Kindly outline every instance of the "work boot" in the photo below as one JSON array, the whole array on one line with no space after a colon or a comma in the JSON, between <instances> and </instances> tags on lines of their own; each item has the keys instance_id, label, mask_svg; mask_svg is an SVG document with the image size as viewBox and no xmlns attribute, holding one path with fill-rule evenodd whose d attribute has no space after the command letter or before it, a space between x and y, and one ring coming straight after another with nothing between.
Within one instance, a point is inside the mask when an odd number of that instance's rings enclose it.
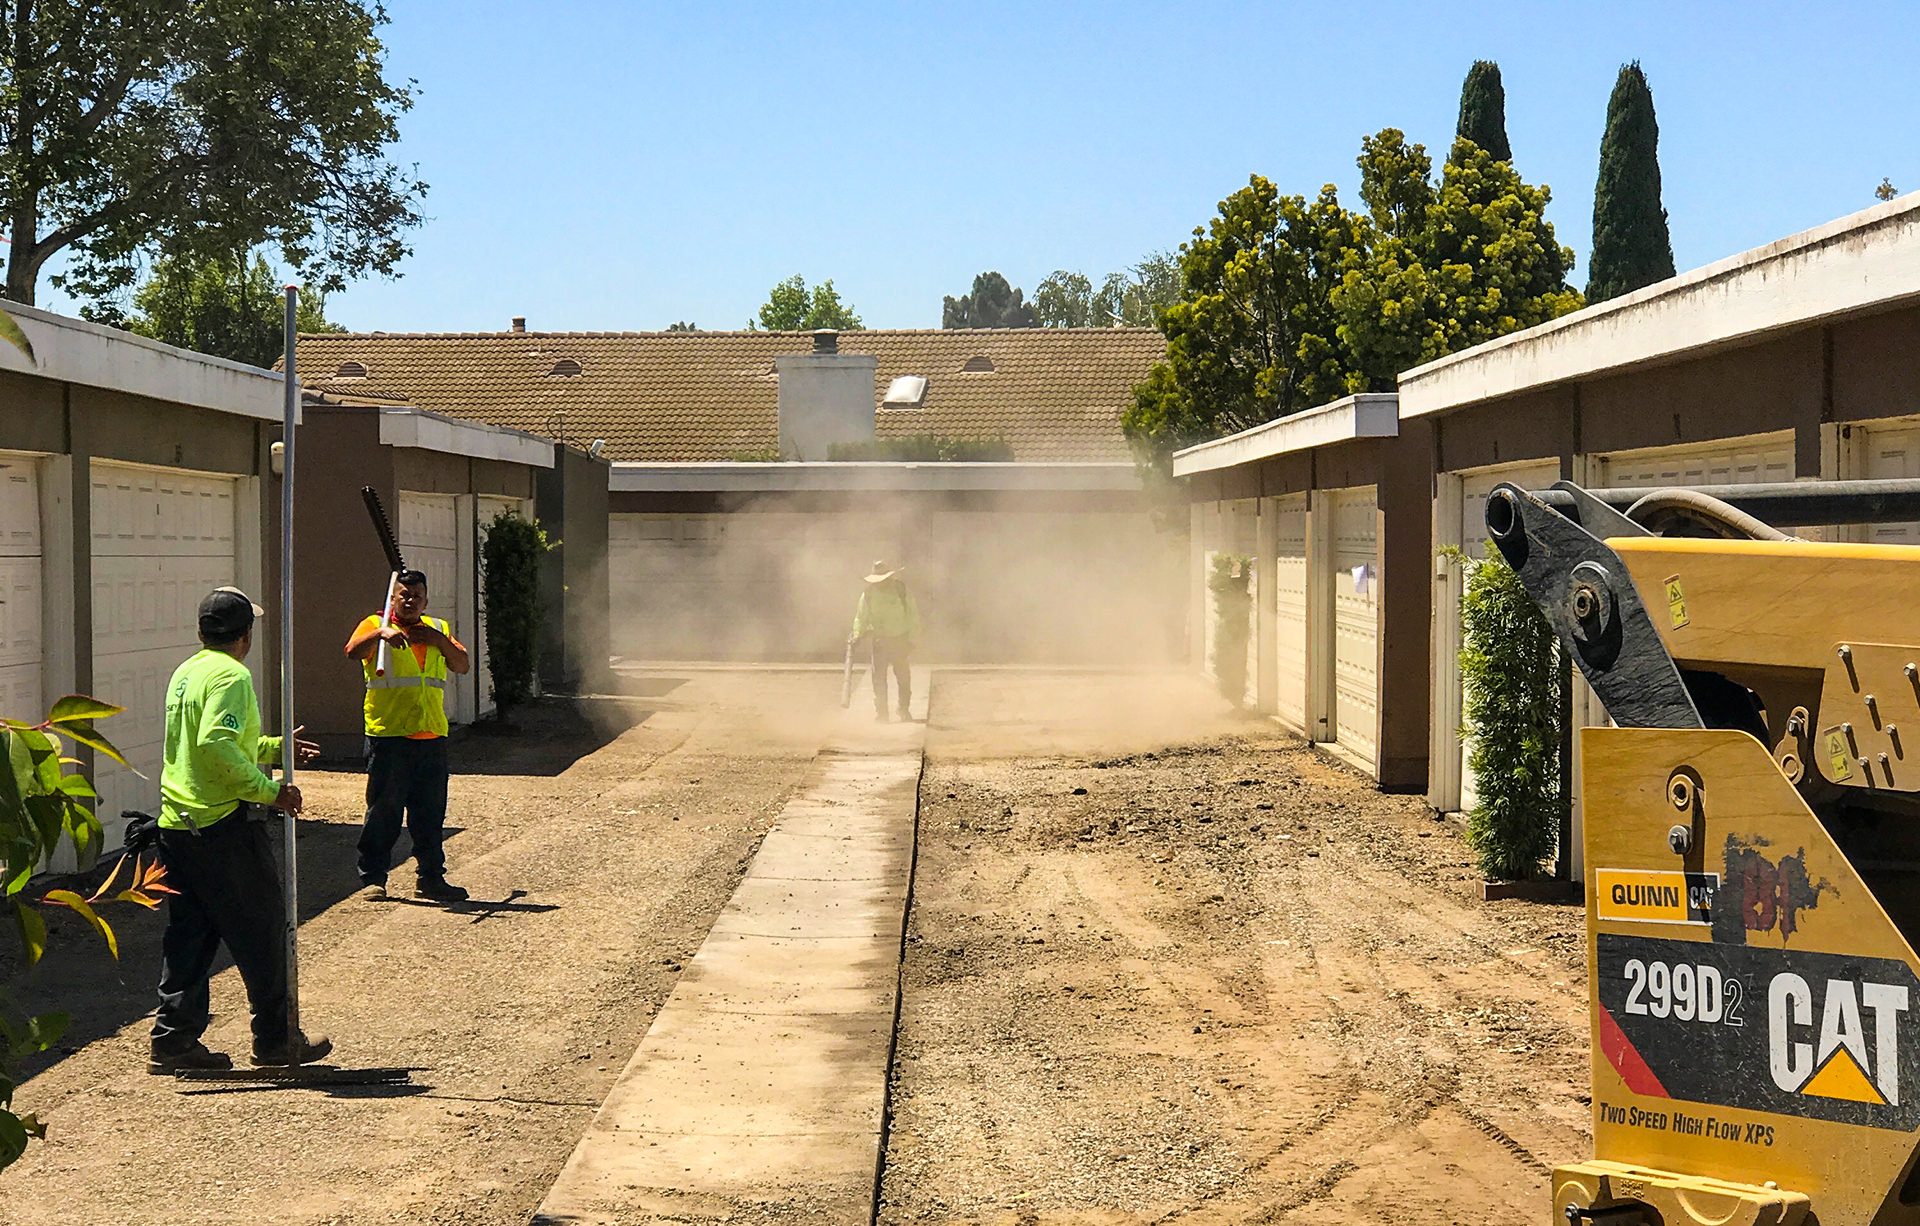
<instances>
[{"instance_id":1,"label":"work boot","mask_svg":"<svg viewBox=\"0 0 1920 1226\"><path fill-rule=\"evenodd\" d=\"M149 1073L157 1075L168 1075L185 1071L226 1071L233 1067L231 1058L226 1054L211 1051L196 1039L190 1046L175 1050L163 1050L157 1047L150 1048Z\"/></svg>"},{"instance_id":2,"label":"work boot","mask_svg":"<svg viewBox=\"0 0 1920 1226\"><path fill-rule=\"evenodd\" d=\"M354 896L362 902L383 902L389 900L385 884L380 882L374 882L364 885Z\"/></svg>"},{"instance_id":3,"label":"work boot","mask_svg":"<svg viewBox=\"0 0 1920 1226\"><path fill-rule=\"evenodd\" d=\"M264 1044L256 1038L253 1044L251 1062L255 1067L274 1066L293 1066L311 1063L325 1057L333 1050L330 1039L324 1036L309 1038L301 1032L279 1042Z\"/></svg>"},{"instance_id":4,"label":"work boot","mask_svg":"<svg viewBox=\"0 0 1920 1226\"><path fill-rule=\"evenodd\" d=\"M898 722L912 722L911 714L907 708L903 707L899 710L897 717Z\"/></svg>"},{"instance_id":5,"label":"work boot","mask_svg":"<svg viewBox=\"0 0 1920 1226\"><path fill-rule=\"evenodd\" d=\"M889 722L889 717L888 712L884 709L876 711L875 718L876 722Z\"/></svg>"},{"instance_id":6,"label":"work boot","mask_svg":"<svg viewBox=\"0 0 1920 1226\"><path fill-rule=\"evenodd\" d=\"M444 877L420 877L416 890L417 897L442 902L462 902L468 900L469 892L463 888L448 882Z\"/></svg>"}]
</instances>

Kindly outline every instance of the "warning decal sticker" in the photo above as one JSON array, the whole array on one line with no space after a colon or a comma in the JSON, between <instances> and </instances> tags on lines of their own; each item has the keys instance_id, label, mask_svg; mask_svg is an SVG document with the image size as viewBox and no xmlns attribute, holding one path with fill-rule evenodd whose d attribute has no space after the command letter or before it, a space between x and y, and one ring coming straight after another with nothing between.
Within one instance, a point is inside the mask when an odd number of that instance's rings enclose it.
<instances>
[{"instance_id":1,"label":"warning decal sticker","mask_svg":"<svg viewBox=\"0 0 1920 1226\"><path fill-rule=\"evenodd\" d=\"M1687 626L1689 619L1680 577L1676 575L1665 579L1665 588L1672 627L1676 629Z\"/></svg>"},{"instance_id":2,"label":"warning decal sticker","mask_svg":"<svg viewBox=\"0 0 1920 1226\"><path fill-rule=\"evenodd\" d=\"M1920 1126L1920 982L1905 962L1691 941L1673 941L1599 933L1597 939L1599 1049L1633 1094L1902 1131Z\"/></svg>"}]
</instances>

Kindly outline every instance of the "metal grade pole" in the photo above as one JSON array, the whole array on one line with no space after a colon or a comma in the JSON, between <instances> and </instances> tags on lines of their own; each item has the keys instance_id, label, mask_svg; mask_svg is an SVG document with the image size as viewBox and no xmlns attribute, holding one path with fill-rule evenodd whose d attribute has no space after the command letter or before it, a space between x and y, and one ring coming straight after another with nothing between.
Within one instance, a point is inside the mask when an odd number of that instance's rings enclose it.
<instances>
[{"instance_id":1,"label":"metal grade pole","mask_svg":"<svg viewBox=\"0 0 1920 1226\"><path fill-rule=\"evenodd\" d=\"M282 476L279 639L281 672L280 691L283 781L291 786L295 777L295 758L292 649L293 643L293 551L295 462L299 392L295 368L297 287L290 285L285 288L284 357L283 470ZM301 1034L298 987L298 911L297 818L290 812L284 814L284 845L285 944L288 982L288 1042L297 1043Z\"/></svg>"}]
</instances>

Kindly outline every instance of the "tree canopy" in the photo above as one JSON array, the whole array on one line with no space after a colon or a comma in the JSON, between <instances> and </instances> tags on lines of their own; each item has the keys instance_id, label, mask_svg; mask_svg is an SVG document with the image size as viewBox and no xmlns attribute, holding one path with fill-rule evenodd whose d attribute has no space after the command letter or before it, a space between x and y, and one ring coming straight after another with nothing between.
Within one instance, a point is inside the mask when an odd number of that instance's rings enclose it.
<instances>
[{"instance_id":1,"label":"tree canopy","mask_svg":"<svg viewBox=\"0 0 1920 1226\"><path fill-rule=\"evenodd\" d=\"M326 292L369 272L391 275L403 257L426 185L386 157L415 91L384 79L383 7L354 0L280 0L269 6L234 0L179 4L162 0L44 0L8 6L0 51L0 216L7 228L7 297L32 304L41 269L63 250L72 261L56 282L79 297L104 300L132 285L143 259L178 259L193 265L267 245L303 280Z\"/></svg>"},{"instance_id":2,"label":"tree canopy","mask_svg":"<svg viewBox=\"0 0 1920 1226\"><path fill-rule=\"evenodd\" d=\"M1622 67L1609 100L1596 186L1587 298L1598 303L1675 275L1667 215L1661 201L1661 180L1657 157L1658 129L1650 88L1637 61Z\"/></svg>"},{"instance_id":3,"label":"tree canopy","mask_svg":"<svg viewBox=\"0 0 1920 1226\"><path fill-rule=\"evenodd\" d=\"M1512 156L1505 123L1505 95L1499 66L1493 61L1479 60L1472 65L1463 84L1456 137L1468 139L1499 161L1512 161Z\"/></svg>"},{"instance_id":4,"label":"tree canopy","mask_svg":"<svg viewBox=\"0 0 1920 1226\"><path fill-rule=\"evenodd\" d=\"M1032 304L1042 327L1158 326L1157 313L1179 299L1180 275L1177 259L1167 252L1153 252L1128 270L1109 273L1097 287L1084 273L1058 269L1038 285Z\"/></svg>"},{"instance_id":5,"label":"tree canopy","mask_svg":"<svg viewBox=\"0 0 1920 1226\"><path fill-rule=\"evenodd\" d=\"M83 315L169 344L269 369L282 356L284 345L284 280L276 275L262 255L251 258L208 259L195 263L182 259L161 259L133 298L134 315L126 316L113 307L82 307ZM324 318L322 293L303 291L298 300L296 322L300 332L338 332L344 330Z\"/></svg>"},{"instance_id":6,"label":"tree canopy","mask_svg":"<svg viewBox=\"0 0 1920 1226\"><path fill-rule=\"evenodd\" d=\"M778 283L771 289L768 301L759 308L757 321L749 321L748 330L791 331L826 329L842 331L861 331L864 326L850 304L843 304L831 279L824 281L810 291L801 275L797 274Z\"/></svg>"},{"instance_id":7,"label":"tree canopy","mask_svg":"<svg viewBox=\"0 0 1920 1226\"><path fill-rule=\"evenodd\" d=\"M1180 299L1161 313L1168 348L1123 414L1122 425L1142 461L1163 472L1172 450L1363 391L1393 389L1400 370L1578 308L1584 300L1566 281L1574 253L1558 244L1543 215L1550 192L1522 181L1510 166L1468 140L1457 140L1436 184L1429 154L1393 128L1364 139L1360 156L1362 213L1345 210L1330 184L1313 199L1285 195L1260 175L1220 204L1218 214L1179 250Z\"/></svg>"},{"instance_id":8,"label":"tree canopy","mask_svg":"<svg viewBox=\"0 0 1920 1226\"><path fill-rule=\"evenodd\" d=\"M1023 291L1014 287L998 271L988 271L975 276L971 293L958 298L944 297L942 329L1041 327L1040 317L1034 306L1023 301Z\"/></svg>"},{"instance_id":9,"label":"tree canopy","mask_svg":"<svg viewBox=\"0 0 1920 1226\"><path fill-rule=\"evenodd\" d=\"M1361 159L1364 182L1375 174L1407 176L1408 184L1379 186L1377 193L1392 199L1414 194L1413 179L1426 188L1427 201L1416 225L1395 233L1375 214L1370 239L1347 257L1340 288L1333 295L1342 337L1359 377L1355 389L1392 390L1401 371L1578 309L1585 301L1567 282L1575 254L1557 242L1551 224L1543 220L1550 190L1526 184L1508 163L1464 139L1456 140L1436 190L1424 179L1425 153L1418 144L1408 148L1391 128L1372 141Z\"/></svg>"}]
</instances>

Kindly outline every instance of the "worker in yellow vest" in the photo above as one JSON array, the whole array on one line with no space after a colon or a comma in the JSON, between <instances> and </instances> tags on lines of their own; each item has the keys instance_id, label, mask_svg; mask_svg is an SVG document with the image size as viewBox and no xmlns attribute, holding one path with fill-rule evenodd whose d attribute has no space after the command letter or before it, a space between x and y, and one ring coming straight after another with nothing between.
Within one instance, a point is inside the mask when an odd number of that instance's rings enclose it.
<instances>
[{"instance_id":1,"label":"worker in yellow vest","mask_svg":"<svg viewBox=\"0 0 1920 1226\"><path fill-rule=\"evenodd\" d=\"M904 567L892 567L877 559L865 579L865 587L859 598L849 644L863 637L870 638L872 688L877 721L888 720L888 672L891 668L897 679L898 717L903 723L911 720L911 654L920 634L919 612L900 575Z\"/></svg>"},{"instance_id":2,"label":"worker in yellow vest","mask_svg":"<svg viewBox=\"0 0 1920 1226\"><path fill-rule=\"evenodd\" d=\"M367 688L364 707L368 777L365 822L358 846L358 870L362 885L357 896L366 901L385 901L387 876L403 819L413 844L419 897L444 902L465 901L469 892L446 881L443 845L449 778L445 692L449 672L465 675L470 669L469 654L445 620L424 616L429 601L426 576L418 570L400 571L387 626L374 614L359 623L346 645L346 655L362 663Z\"/></svg>"}]
</instances>

